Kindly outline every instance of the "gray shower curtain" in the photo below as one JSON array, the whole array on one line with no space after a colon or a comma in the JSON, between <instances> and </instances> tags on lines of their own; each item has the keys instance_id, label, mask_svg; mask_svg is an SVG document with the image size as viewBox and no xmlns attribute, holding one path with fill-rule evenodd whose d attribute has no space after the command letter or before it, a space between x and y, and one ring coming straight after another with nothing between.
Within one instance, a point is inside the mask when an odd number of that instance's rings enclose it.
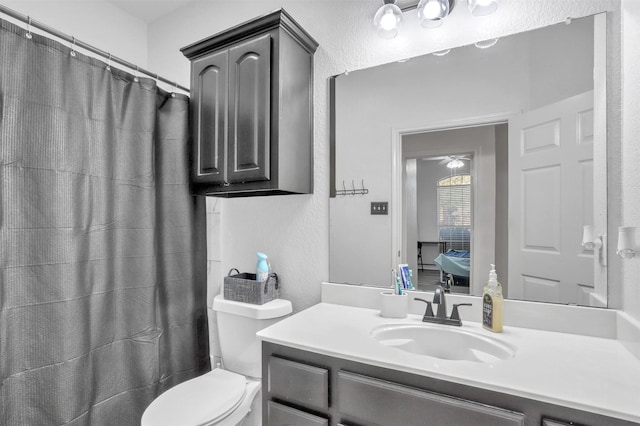
<instances>
[{"instance_id":1,"label":"gray shower curtain","mask_svg":"<svg viewBox=\"0 0 640 426\"><path fill-rule=\"evenodd\" d=\"M173 96L157 88L154 81L107 68L103 62L78 54L72 55L69 47L34 34L32 39L25 37L25 30L0 19L0 424L7 426L56 425L138 425L144 408L162 391L209 369L206 312L206 263L204 199L188 194L188 97Z\"/></svg>"}]
</instances>

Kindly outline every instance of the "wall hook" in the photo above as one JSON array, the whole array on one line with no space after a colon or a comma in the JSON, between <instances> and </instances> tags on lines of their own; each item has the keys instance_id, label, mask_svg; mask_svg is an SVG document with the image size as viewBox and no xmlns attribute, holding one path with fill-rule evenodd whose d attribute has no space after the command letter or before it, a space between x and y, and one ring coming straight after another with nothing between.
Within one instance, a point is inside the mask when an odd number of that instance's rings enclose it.
<instances>
[{"instance_id":1,"label":"wall hook","mask_svg":"<svg viewBox=\"0 0 640 426\"><path fill-rule=\"evenodd\" d=\"M25 37L28 39L32 39L31 26L31 20L30 16L27 16L27 32L25 33Z\"/></svg>"},{"instance_id":2,"label":"wall hook","mask_svg":"<svg viewBox=\"0 0 640 426\"><path fill-rule=\"evenodd\" d=\"M75 50L76 46L76 42L75 37L72 36L72 44L70 54L72 57L76 57L76 52Z\"/></svg>"}]
</instances>

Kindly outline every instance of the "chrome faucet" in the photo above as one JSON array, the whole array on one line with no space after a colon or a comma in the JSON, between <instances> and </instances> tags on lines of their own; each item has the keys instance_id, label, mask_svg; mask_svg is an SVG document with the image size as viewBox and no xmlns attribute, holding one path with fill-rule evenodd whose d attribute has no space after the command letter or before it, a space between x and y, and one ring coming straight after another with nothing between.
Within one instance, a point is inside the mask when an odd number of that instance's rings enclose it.
<instances>
[{"instance_id":1,"label":"chrome faucet","mask_svg":"<svg viewBox=\"0 0 640 426\"><path fill-rule=\"evenodd\" d=\"M447 317L447 308L445 290L442 286L438 286L434 292L433 303L420 298L414 298L414 300L425 302L427 305L425 312L422 319L423 322L436 323L450 325L461 326L462 322L459 315L458 308L460 306L472 306L472 303L466 303L454 304L453 307L451 317ZM432 304L438 305L436 314L433 313Z\"/></svg>"}]
</instances>

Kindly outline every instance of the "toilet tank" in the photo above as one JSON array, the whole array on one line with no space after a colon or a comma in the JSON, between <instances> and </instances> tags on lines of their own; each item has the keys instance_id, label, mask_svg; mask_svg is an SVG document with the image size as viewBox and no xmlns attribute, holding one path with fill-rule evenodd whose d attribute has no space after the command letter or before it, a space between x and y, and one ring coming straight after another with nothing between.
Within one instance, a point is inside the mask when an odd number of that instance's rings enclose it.
<instances>
[{"instance_id":1,"label":"toilet tank","mask_svg":"<svg viewBox=\"0 0 640 426\"><path fill-rule=\"evenodd\" d=\"M289 315L292 311L292 306L290 301L282 299L276 299L261 305L248 304L224 299L223 295L217 295L214 299L212 309L216 312L217 326L223 364L226 369L250 377L261 378L261 340L256 336L257 332L279 321Z\"/></svg>"}]
</instances>

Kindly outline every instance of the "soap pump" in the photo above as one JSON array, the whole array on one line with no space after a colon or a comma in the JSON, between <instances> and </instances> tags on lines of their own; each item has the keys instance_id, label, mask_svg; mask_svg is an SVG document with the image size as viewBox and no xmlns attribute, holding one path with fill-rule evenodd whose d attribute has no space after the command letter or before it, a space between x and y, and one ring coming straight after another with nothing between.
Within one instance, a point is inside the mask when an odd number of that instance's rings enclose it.
<instances>
[{"instance_id":1,"label":"soap pump","mask_svg":"<svg viewBox=\"0 0 640 426\"><path fill-rule=\"evenodd\" d=\"M269 275L270 269L267 256L266 254L259 252L257 253L258 259L256 270L256 281L267 281Z\"/></svg>"},{"instance_id":2,"label":"soap pump","mask_svg":"<svg viewBox=\"0 0 640 426\"><path fill-rule=\"evenodd\" d=\"M494 332L503 332L503 301L502 288L497 279L497 274L495 269L495 265L491 264L491 268L488 281L484 288L483 299L483 308L482 319L483 327Z\"/></svg>"}]
</instances>

